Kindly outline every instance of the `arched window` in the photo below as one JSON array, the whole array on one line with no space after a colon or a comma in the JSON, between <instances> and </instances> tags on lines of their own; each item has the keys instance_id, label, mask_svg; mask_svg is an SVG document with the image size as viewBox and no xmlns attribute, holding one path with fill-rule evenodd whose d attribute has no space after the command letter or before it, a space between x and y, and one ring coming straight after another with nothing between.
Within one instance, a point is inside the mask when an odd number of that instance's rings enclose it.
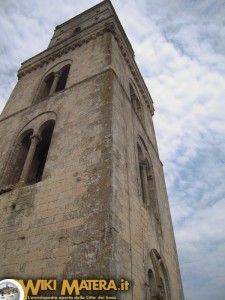
<instances>
[{"instance_id":1,"label":"arched window","mask_svg":"<svg viewBox=\"0 0 225 300\"><path fill-rule=\"evenodd\" d=\"M150 204L152 209L155 214L155 218L156 216L157 207L156 200L156 193L155 186L153 178L153 172L152 167L149 162L148 159L145 160L146 164L146 171L148 191L149 204Z\"/></svg>"},{"instance_id":2,"label":"arched window","mask_svg":"<svg viewBox=\"0 0 225 300\"><path fill-rule=\"evenodd\" d=\"M51 89L54 81L55 75L54 73L51 73L47 75L45 79L44 79L39 92L38 100L40 100L37 102L40 102L49 96L50 94Z\"/></svg>"},{"instance_id":3,"label":"arched window","mask_svg":"<svg viewBox=\"0 0 225 300\"><path fill-rule=\"evenodd\" d=\"M140 120L143 122L144 118L143 120L143 112L142 108L141 103L134 90L133 86L130 83L130 96L131 104L134 110L137 114Z\"/></svg>"},{"instance_id":4,"label":"arched window","mask_svg":"<svg viewBox=\"0 0 225 300\"><path fill-rule=\"evenodd\" d=\"M141 193L143 202L145 207L147 208L151 208L154 210L156 204L155 193L155 188L153 180L153 173L147 155L144 154L139 144L137 145L138 151L138 156L139 170L141 189Z\"/></svg>"},{"instance_id":5,"label":"arched window","mask_svg":"<svg viewBox=\"0 0 225 300\"><path fill-rule=\"evenodd\" d=\"M30 129L26 131L18 138L18 139L12 154L10 158L10 166L5 175L4 182L4 186L14 185L15 184L19 181L29 150L31 143L31 142L30 138L34 130Z\"/></svg>"},{"instance_id":6,"label":"arched window","mask_svg":"<svg viewBox=\"0 0 225 300\"><path fill-rule=\"evenodd\" d=\"M15 187L23 186L25 184L30 184L35 182L39 182L42 178L44 170L45 164L49 149L55 124L56 116L54 112L49 111L41 114L37 116L25 125L18 135L13 147L3 174L1 174L0 190L0 194L11 190Z\"/></svg>"},{"instance_id":7,"label":"arched window","mask_svg":"<svg viewBox=\"0 0 225 300\"><path fill-rule=\"evenodd\" d=\"M143 153L141 148L138 143L138 157L139 169L139 173L141 189L141 196L143 201L143 205L144 204L146 208L148 204L148 192L147 179L147 175L146 164Z\"/></svg>"},{"instance_id":8,"label":"arched window","mask_svg":"<svg viewBox=\"0 0 225 300\"><path fill-rule=\"evenodd\" d=\"M46 161L53 132L55 123L53 122L55 121L49 121L43 126L43 130L41 134L41 136L35 150L32 160L31 166L27 176L26 182L29 184L35 183L41 181L43 174Z\"/></svg>"},{"instance_id":9,"label":"arched window","mask_svg":"<svg viewBox=\"0 0 225 300\"><path fill-rule=\"evenodd\" d=\"M70 65L67 65L63 67L59 72L59 77L56 88L55 92L61 91L61 90L65 89L66 84L70 68Z\"/></svg>"},{"instance_id":10,"label":"arched window","mask_svg":"<svg viewBox=\"0 0 225 300\"><path fill-rule=\"evenodd\" d=\"M44 100L48 97L53 95L55 93L61 91L65 89L69 73L70 69L70 65L68 64L67 64L58 71L56 72L52 72L45 77L40 87L37 97L36 103L38 103Z\"/></svg>"},{"instance_id":11,"label":"arched window","mask_svg":"<svg viewBox=\"0 0 225 300\"><path fill-rule=\"evenodd\" d=\"M161 229L159 213L158 206L156 188L154 177L153 167L151 161L147 148L142 138L139 136L138 138L139 140L137 144L138 159L139 173L139 179L141 190L141 194L144 206L154 217L156 221L156 225L161 235Z\"/></svg>"},{"instance_id":12,"label":"arched window","mask_svg":"<svg viewBox=\"0 0 225 300\"><path fill-rule=\"evenodd\" d=\"M153 300L160 299L159 296L159 291L158 293L155 277L153 272L150 268L148 271L148 287L147 296L147 300Z\"/></svg>"},{"instance_id":13,"label":"arched window","mask_svg":"<svg viewBox=\"0 0 225 300\"><path fill-rule=\"evenodd\" d=\"M22 141L23 146L20 152L19 158L21 158L21 164L18 164L20 172L16 171L16 181L18 182L18 186L22 186L25 184L32 184L41 181L48 152L51 141L53 131L55 123L53 119L43 124L39 130L39 133L31 134L25 136Z\"/></svg>"},{"instance_id":14,"label":"arched window","mask_svg":"<svg viewBox=\"0 0 225 300\"><path fill-rule=\"evenodd\" d=\"M168 276L163 260L160 255L156 249L152 249L150 252L150 255L154 268L155 275L157 288L160 298L158 298L164 300L168 300L172 297L170 297L170 292Z\"/></svg>"},{"instance_id":15,"label":"arched window","mask_svg":"<svg viewBox=\"0 0 225 300\"><path fill-rule=\"evenodd\" d=\"M162 278L160 278L160 283L159 287L160 299L162 300L166 300L167 298L166 297L166 293L164 284Z\"/></svg>"}]
</instances>

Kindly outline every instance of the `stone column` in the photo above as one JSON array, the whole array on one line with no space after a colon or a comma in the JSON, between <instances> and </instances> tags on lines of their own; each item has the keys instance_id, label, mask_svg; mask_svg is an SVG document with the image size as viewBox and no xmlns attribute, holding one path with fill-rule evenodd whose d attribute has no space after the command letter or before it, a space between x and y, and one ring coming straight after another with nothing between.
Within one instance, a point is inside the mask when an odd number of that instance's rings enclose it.
<instances>
[{"instance_id":1,"label":"stone column","mask_svg":"<svg viewBox=\"0 0 225 300\"><path fill-rule=\"evenodd\" d=\"M55 91L60 77L60 73L58 72L56 72L55 75L54 80L51 87L49 94L50 97Z\"/></svg>"},{"instance_id":2,"label":"stone column","mask_svg":"<svg viewBox=\"0 0 225 300\"><path fill-rule=\"evenodd\" d=\"M145 163L141 163L143 164L140 164L140 171L142 187L143 197L143 201L146 207L150 206L149 205L149 197L148 188L147 171L147 165Z\"/></svg>"},{"instance_id":3,"label":"stone column","mask_svg":"<svg viewBox=\"0 0 225 300\"><path fill-rule=\"evenodd\" d=\"M21 174L19 183L18 184L19 186L23 186L27 181L27 180L30 170L32 164L36 149L37 146L41 140L41 137L38 135L33 135L29 138L31 139L31 143L26 159L23 169Z\"/></svg>"}]
</instances>

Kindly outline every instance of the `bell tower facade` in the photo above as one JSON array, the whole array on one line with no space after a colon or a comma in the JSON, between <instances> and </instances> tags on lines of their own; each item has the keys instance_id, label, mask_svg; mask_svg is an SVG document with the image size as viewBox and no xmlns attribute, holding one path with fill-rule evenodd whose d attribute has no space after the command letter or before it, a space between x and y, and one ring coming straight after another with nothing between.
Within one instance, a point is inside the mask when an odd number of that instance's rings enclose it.
<instances>
[{"instance_id":1,"label":"bell tower facade","mask_svg":"<svg viewBox=\"0 0 225 300\"><path fill-rule=\"evenodd\" d=\"M128 292L118 292L117 299L149 300L156 299L180 300L184 299L171 219L162 166L159 156L152 118L154 111L152 99L135 62L133 50L110 1L106 0L79 15L56 27L55 31L47 49L23 63L18 72L18 81L0 117L0 204L2 215L0 222L0 278L31 279L49 278L60 279L86 278L127 279L130 284Z\"/></svg>"}]
</instances>

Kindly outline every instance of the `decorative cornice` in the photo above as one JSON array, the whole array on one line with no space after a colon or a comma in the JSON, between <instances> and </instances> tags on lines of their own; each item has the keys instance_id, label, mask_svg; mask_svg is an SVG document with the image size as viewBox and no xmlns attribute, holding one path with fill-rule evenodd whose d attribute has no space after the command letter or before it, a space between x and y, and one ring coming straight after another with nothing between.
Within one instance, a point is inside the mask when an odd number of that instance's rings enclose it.
<instances>
[{"instance_id":1,"label":"decorative cornice","mask_svg":"<svg viewBox=\"0 0 225 300\"><path fill-rule=\"evenodd\" d=\"M140 92L144 100L152 115L154 114L154 110L153 103L151 98L146 91L148 89L145 85L143 86L142 77L140 80L140 75L137 67L133 61L133 57L131 60L130 55L127 49L119 35L114 24L110 23L111 24L106 24L106 26L100 30L84 38L67 45L62 49L58 49L58 50L48 55L44 58L37 62L27 67L21 69L18 73L18 77L19 79L36 70L43 67L43 66L48 64L58 58L66 54L70 51L72 51L76 48L80 47L84 44L88 43L89 41L94 40L98 37L101 36L107 32L111 32L115 39L130 70L136 82Z\"/></svg>"},{"instance_id":2,"label":"decorative cornice","mask_svg":"<svg viewBox=\"0 0 225 300\"><path fill-rule=\"evenodd\" d=\"M32 72L33 71L38 70L36 69L41 68L45 65L46 65L65 54L66 54L70 51L72 51L76 48L80 47L84 44L90 42L88 41L96 39L99 36L103 35L105 32L109 31L107 27L92 34L85 38L78 41L71 43L73 44L66 45L63 49L59 49L52 53L48 55L44 58L39 61L38 62L21 69L22 70L18 72L18 77L19 79Z\"/></svg>"}]
</instances>

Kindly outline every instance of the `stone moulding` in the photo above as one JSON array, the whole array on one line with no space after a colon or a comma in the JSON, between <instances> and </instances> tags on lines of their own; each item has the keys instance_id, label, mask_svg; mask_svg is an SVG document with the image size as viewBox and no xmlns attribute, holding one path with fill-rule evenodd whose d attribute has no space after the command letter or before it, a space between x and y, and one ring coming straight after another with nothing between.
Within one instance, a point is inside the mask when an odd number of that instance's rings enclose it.
<instances>
[{"instance_id":1,"label":"stone moulding","mask_svg":"<svg viewBox=\"0 0 225 300\"><path fill-rule=\"evenodd\" d=\"M153 102L147 90L146 86L143 86L143 78L140 79L141 75L137 72L137 68L129 57L129 54L116 29L114 24L112 22L111 24L107 24L104 28L82 39L64 47L63 49L60 49L44 58L37 63L36 63L20 70L22 71L18 71L18 79L19 79L36 70L43 67L43 66L48 64L58 58L66 54L70 51L72 51L76 48L80 47L84 44L99 37L108 32L112 33L115 39L118 44L120 50L127 63L132 75L136 81L141 94L146 104L152 115L154 114Z\"/></svg>"}]
</instances>

